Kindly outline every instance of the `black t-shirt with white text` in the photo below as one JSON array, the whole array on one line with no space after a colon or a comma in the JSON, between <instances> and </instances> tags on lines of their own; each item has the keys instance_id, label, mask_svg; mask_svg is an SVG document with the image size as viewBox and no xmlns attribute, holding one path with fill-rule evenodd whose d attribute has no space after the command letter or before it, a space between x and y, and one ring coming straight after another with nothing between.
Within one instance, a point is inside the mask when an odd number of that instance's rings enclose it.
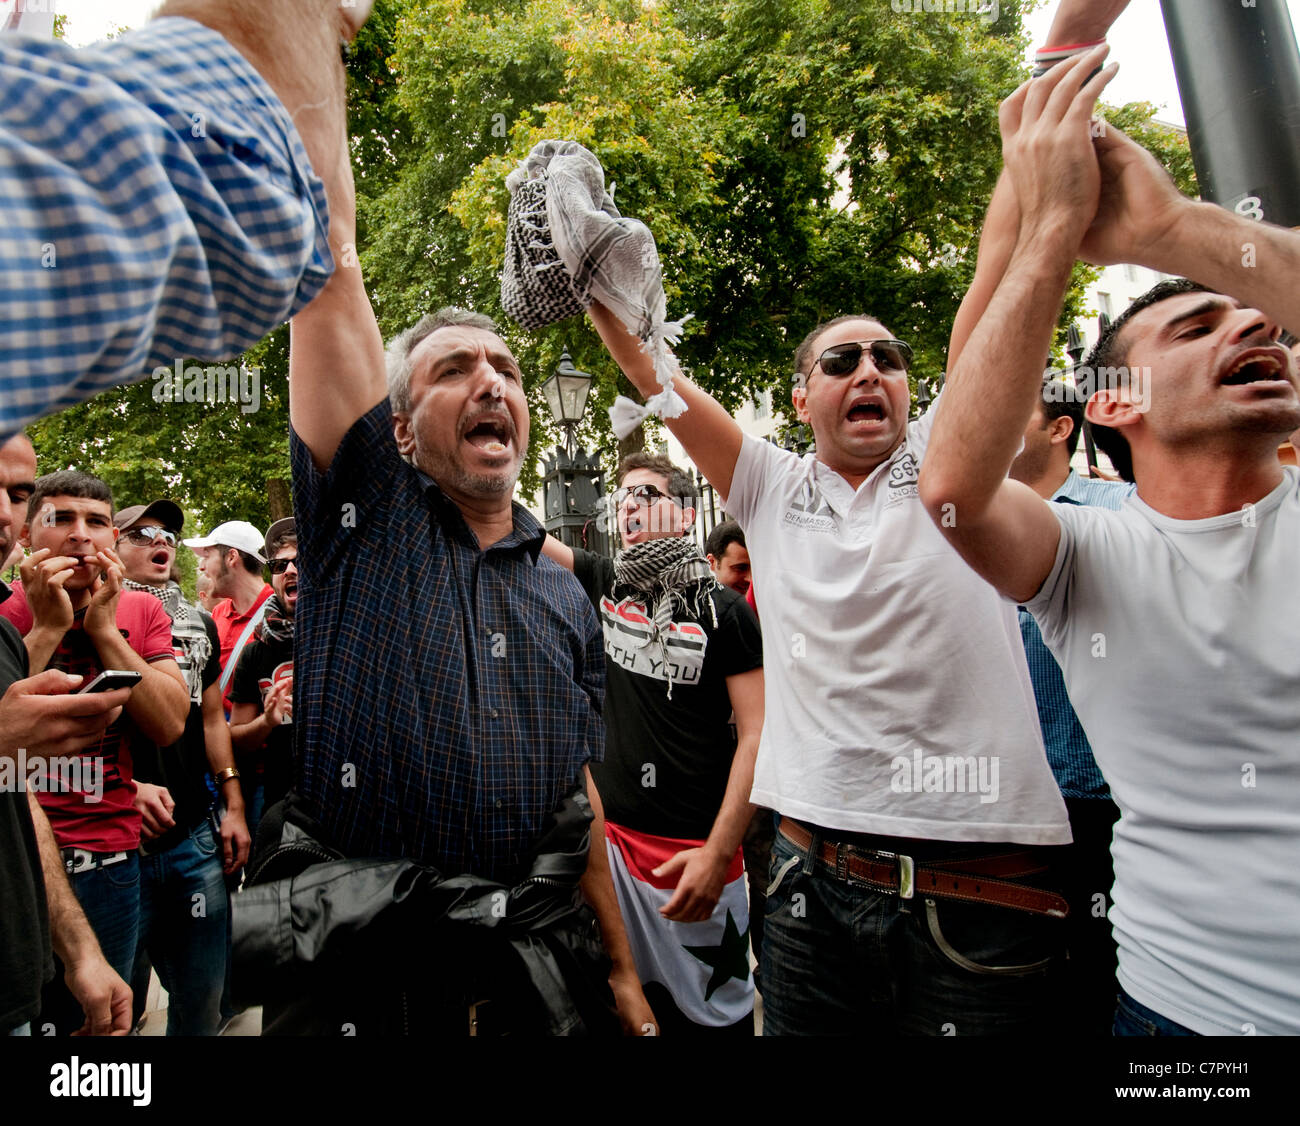
<instances>
[{"instance_id":1,"label":"black t-shirt with white text","mask_svg":"<svg viewBox=\"0 0 1300 1126\"><path fill-rule=\"evenodd\" d=\"M137 750L134 761L134 780L165 786L175 804L172 814L175 825L157 839L141 841L141 852L150 855L168 851L183 840L205 817L214 799L207 781L209 769L201 704L192 703L181 740L164 749L151 746ZM219 680L221 671L218 632L211 617L203 612L201 620L210 644L210 653L200 675L204 691ZM177 651L178 663L184 655Z\"/></svg>"},{"instance_id":2,"label":"black t-shirt with white text","mask_svg":"<svg viewBox=\"0 0 1300 1126\"><path fill-rule=\"evenodd\" d=\"M642 598L615 604L613 561L576 548L574 571L601 618L607 666L605 707L606 749L604 762L590 765L607 819L621 826L664 837L695 840L707 838L724 797L736 745L727 678L762 666L761 638L757 620L742 597L721 585L710 591L717 622L706 604L698 621L675 612L667 644L668 668L657 644L645 645L650 609ZM672 695L669 699L667 673L672 675Z\"/></svg>"},{"instance_id":3,"label":"black t-shirt with white text","mask_svg":"<svg viewBox=\"0 0 1300 1126\"><path fill-rule=\"evenodd\" d=\"M277 641L257 637L248 643L239 658L230 694L231 703L255 704L259 713L265 712L264 702L272 687L281 680L293 675L294 644L292 640ZM264 808L268 808L285 796L293 781L293 728L290 724L282 724L271 732L260 756L263 770Z\"/></svg>"}]
</instances>

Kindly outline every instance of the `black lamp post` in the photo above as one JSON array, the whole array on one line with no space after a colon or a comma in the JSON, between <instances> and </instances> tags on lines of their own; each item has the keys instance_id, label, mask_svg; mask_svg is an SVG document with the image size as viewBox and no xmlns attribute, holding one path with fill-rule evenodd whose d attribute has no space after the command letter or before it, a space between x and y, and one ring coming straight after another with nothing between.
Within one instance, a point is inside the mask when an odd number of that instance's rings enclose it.
<instances>
[{"instance_id":1,"label":"black lamp post","mask_svg":"<svg viewBox=\"0 0 1300 1126\"><path fill-rule=\"evenodd\" d=\"M546 530L570 547L582 547L608 554L605 530L601 522L591 520L597 514L604 490L598 451L588 455L584 448L575 448L575 430L583 416L593 377L576 369L566 348L555 371L542 385L542 392L554 421L565 430L565 442L543 457L543 490Z\"/></svg>"},{"instance_id":2,"label":"black lamp post","mask_svg":"<svg viewBox=\"0 0 1300 1126\"><path fill-rule=\"evenodd\" d=\"M1075 385L1075 392L1078 393L1078 371L1086 350L1084 339L1078 325L1072 322L1068 329L1066 350L1071 358L1073 364L1072 379ZM1085 448L1085 455L1090 477L1097 463L1095 446L1090 426L1085 416L1082 423L1082 430ZM1080 396L1083 400L1086 408L1086 396Z\"/></svg>"}]
</instances>

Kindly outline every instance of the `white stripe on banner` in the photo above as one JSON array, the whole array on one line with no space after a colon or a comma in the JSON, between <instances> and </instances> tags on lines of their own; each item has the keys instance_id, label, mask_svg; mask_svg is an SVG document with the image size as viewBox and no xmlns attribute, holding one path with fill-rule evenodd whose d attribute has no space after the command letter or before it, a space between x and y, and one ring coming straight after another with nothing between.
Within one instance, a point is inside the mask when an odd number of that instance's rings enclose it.
<instances>
[{"instance_id":1,"label":"white stripe on banner","mask_svg":"<svg viewBox=\"0 0 1300 1126\"><path fill-rule=\"evenodd\" d=\"M691 1020L704 1026L719 1027L733 1024L750 1014L754 1004L753 978L749 968L748 911L744 875L726 884L711 918L700 923L678 923L665 920L658 910L670 900L673 891L657 888L629 873L621 849L607 838L606 845L620 908L641 983L659 982L669 991L680 1010Z\"/></svg>"}]
</instances>

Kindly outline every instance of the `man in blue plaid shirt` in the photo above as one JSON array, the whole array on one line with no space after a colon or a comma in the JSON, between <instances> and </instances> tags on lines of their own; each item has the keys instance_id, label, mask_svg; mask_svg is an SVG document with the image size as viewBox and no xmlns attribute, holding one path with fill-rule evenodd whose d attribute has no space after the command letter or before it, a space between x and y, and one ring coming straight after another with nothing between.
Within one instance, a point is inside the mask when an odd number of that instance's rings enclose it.
<instances>
[{"instance_id":1,"label":"man in blue plaid shirt","mask_svg":"<svg viewBox=\"0 0 1300 1126\"><path fill-rule=\"evenodd\" d=\"M516 903L559 810L577 805L594 822L570 852L613 968L608 980L625 1033L654 1030L623 929L604 847L602 811L586 763L603 755L605 670L601 629L586 595L572 574L541 554L544 528L511 497L529 438L529 414L520 368L488 317L447 308L400 334L385 351L358 267L340 268L317 301L291 322L290 437L300 564L295 636L295 782L285 819L302 812L329 846L349 858L409 858L444 875L499 884ZM339 983L328 998L302 994L272 1016L271 1033L333 1027L362 1011L369 1028L409 1031L407 990L420 990L421 1029L454 1034L486 999L514 1030L537 982L507 987L494 969L499 947L453 928L422 931L430 949L423 968L402 962ZM350 176L330 195L332 248L338 253L353 236L355 205ZM455 953L458 940L477 948L464 958ZM567 885L552 895L572 900Z\"/></svg>"},{"instance_id":2,"label":"man in blue plaid shirt","mask_svg":"<svg viewBox=\"0 0 1300 1126\"><path fill-rule=\"evenodd\" d=\"M311 301L331 274L326 191L346 166L344 75L338 46L363 24L373 0L169 0L145 29L77 50L61 42L0 35L0 342L0 442L38 418L185 358L222 360L246 349Z\"/></svg>"}]
</instances>

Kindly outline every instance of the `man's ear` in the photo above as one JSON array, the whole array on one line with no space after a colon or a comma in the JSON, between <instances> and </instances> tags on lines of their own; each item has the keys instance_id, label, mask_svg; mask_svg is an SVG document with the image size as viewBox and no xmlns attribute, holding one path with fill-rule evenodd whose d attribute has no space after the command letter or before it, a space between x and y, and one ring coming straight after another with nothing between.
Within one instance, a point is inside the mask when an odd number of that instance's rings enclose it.
<instances>
[{"instance_id":1,"label":"man's ear","mask_svg":"<svg viewBox=\"0 0 1300 1126\"><path fill-rule=\"evenodd\" d=\"M806 424L810 424L810 417L806 405L806 388L802 386L795 386L791 392L791 401L797 416L800 421Z\"/></svg>"},{"instance_id":2,"label":"man's ear","mask_svg":"<svg viewBox=\"0 0 1300 1126\"><path fill-rule=\"evenodd\" d=\"M696 517L696 508L687 506L682 509L682 513L683 535L688 534L694 525Z\"/></svg>"},{"instance_id":3,"label":"man's ear","mask_svg":"<svg viewBox=\"0 0 1300 1126\"><path fill-rule=\"evenodd\" d=\"M413 431L411 426L409 413L403 412L394 412L393 417L394 435L400 455L409 461L414 456L415 443Z\"/></svg>"},{"instance_id":4,"label":"man's ear","mask_svg":"<svg viewBox=\"0 0 1300 1126\"><path fill-rule=\"evenodd\" d=\"M1085 416L1090 423L1116 429L1135 423L1141 412L1136 404L1128 397L1115 388L1104 388L1094 393L1089 399L1085 407Z\"/></svg>"},{"instance_id":5,"label":"man's ear","mask_svg":"<svg viewBox=\"0 0 1300 1126\"><path fill-rule=\"evenodd\" d=\"M31 528L29 523L24 523L21 528L17 541L26 549L30 551L32 548L30 535L31 533Z\"/></svg>"},{"instance_id":6,"label":"man's ear","mask_svg":"<svg viewBox=\"0 0 1300 1126\"><path fill-rule=\"evenodd\" d=\"M1073 432L1074 428L1073 418L1064 415L1050 421L1049 429L1049 443L1054 444L1065 443Z\"/></svg>"},{"instance_id":7,"label":"man's ear","mask_svg":"<svg viewBox=\"0 0 1300 1126\"><path fill-rule=\"evenodd\" d=\"M711 569L716 572L718 565L718 561L712 553L706 553L706 559Z\"/></svg>"}]
</instances>

